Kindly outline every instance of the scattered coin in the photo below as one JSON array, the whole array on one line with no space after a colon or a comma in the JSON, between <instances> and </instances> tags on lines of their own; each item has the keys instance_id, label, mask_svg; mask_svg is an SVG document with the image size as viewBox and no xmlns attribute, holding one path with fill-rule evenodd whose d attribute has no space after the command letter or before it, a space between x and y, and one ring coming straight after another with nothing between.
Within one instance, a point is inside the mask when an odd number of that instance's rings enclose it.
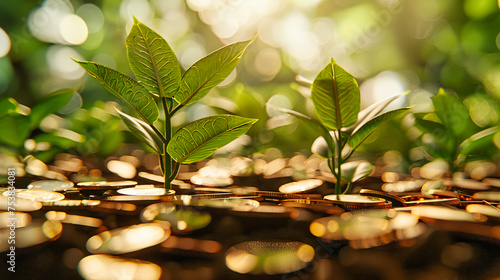
<instances>
[{"instance_id":1,"label":"scattered coin","mask_svg":"<svg viewBox=\"0 0 500 280\"><path fill-rule=\"evenodd\" d=\"M170 229L166 223L142 223L144 224L139 224L103 232L93 236L88 239L86 245L88 251L94 254L121 254L133 252L157 245L166 240L170 235Z\"/></svg>"},{"instance_id":2,"label":"scattered coin","mask_svg":"<svg viewBox=\"0 0 500 280\"><path fill-rule=\"evenodd\" d=\"M16 189L15 192L15 197L25 199L38 202L52 202L61 200L65 198L63 194L51 191L40 190L30 189ZM9 196L11 192L3 192L2 195L5 196Z\"/></svg>"},{"instance_id":3,"label":"scattered coin","mask_svg":"<svg viewBox=\"0 0 500 280\"><path fill-rule=\"evenodd\" d=\"M300 270L306 267L308 263L314 259L315 255L315 251L313 247L307 244L299 242L278 242L256 241L250 241L238 244L228 249L225 257L225 261L228 268L240 274L267 275L273 275L289 273Z\"/></svg>"},{"instance_id":4,"label":"scattered coin","mask_svg":"<svg viewBox=\"0 0 500 280\"><path fill-rule=\"evenodd\" d=\"M306 179L308 180L303 180L295 182L288 183L283 185L279 187L279 191L283 193L305 193L310 192L318 188L323 185L323 181L318 179Z\"/></svg>"},{"instance_id":5,"label":"scattered coin","mask_svg":"<svg viewBox=\"0 0 500 280\"><path fill-rule=\"evenodd\" d=\"M65 191L73 187L74 183L70 181L52 180L42 180L38 181L35 181L31 183L26 187L29 189L34 189L50 191Z\"/></svg>"}]
</instances>

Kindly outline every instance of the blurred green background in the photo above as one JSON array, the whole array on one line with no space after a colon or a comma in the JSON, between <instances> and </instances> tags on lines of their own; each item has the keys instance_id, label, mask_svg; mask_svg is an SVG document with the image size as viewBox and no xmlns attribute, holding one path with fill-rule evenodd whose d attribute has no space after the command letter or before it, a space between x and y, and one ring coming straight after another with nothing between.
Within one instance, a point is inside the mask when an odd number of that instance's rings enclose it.
<instances>
[{"instance_id":1,"label":"blurred green background","mask_svg":"<svg viewBox=\"0 0 500 280\"><path fill-rule=\"evenodd\" d=\"M32 107L50 93L63 88L75 88L76 92L69 104L42 124L33 134L48 132L61 127L83 135L86 140L71 147L71 152L83 155L110 155L123 141L134 142L134 138L124 132L113 109L117 101L69 58L95 61L133 76L126 58L125 40L134 16L164 37L177 55L183 69L223 45L257 36L233 74L199 103L188 107L175 122L179 124L215 113L229 112L261 120L249 131L249 137L241 140L247 154L261 152L272 147L278 148L284 157L299 152L310 154L310 146L318 135L292 117L267 108L267 102L315 116L308 86L299 80L312 80L333 56L337 62L359 80L361 91L361 107L366 107L381 99L410 90L410 94L398 100L391 106L414 106L411 113L432 112L431 98L442 88L459 98L469 109L471 119L480 130L500 124L500 3L495 0L418 0L195 0L107 0L85 1L56 0L36 1L21 0L14 3L0 1L0 99L11 97L21 104ZM419 149L420 144L412 126L412 117L386 123L368 139L361 153L376 158L390 152L405 172L413 164L430 160ZM489 160L497 160L500 137L495 137L489 148Z\"/></svg>"}]
</instances>

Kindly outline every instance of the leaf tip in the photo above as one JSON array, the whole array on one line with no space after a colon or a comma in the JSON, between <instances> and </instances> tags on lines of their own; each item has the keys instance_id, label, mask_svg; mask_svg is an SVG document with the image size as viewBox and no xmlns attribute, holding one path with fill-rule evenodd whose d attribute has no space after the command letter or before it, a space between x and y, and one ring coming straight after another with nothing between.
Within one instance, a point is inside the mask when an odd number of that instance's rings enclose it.
<instances>
[{"instance_id":1,"label":"leaf tip","mask_svg":"<svg viewBox=\"0 0 500 280\"><path fill-rule=\"evenodd\" d=\"M253 118L249 118L250 123L253 124L255 124L258 120L259 122L259 119Z\"/></svg>"},{"instance_id":2,"label":"leaf tip","mask_svg":"<svg viewBox=\"0 0 500 280\"><path fill-rule=\"evenodd\" d=\"M256 40L258 37L258 35L256 35L254 36L248 40L249 44Z\"/></svg>"},{"instance_id":3,"label":"leaf tip","mask_svg":"<svg viewBox=\"0 0 500 280\"><path fill-rule=\"evenodd\" d=\"M120 109L116 106L114 107L115 111L117 111L118 114L122 114L121 110L118 110Z\"/></svg>"},{"instance_id":4,"label":"leaf tip","mask_svg":"<svg viewBox=\"0 0 500 280\"><path fill-rule=\"evenodd\" d=\"M82 62L84 61L82 61L78 60L74 58L70 57L70 59L79 64Z\"/></svg>"},{"instance_id":5,"label":"leaf tip","mask_svg":"<svg viewBox=\"0 0 500 280\"><path fill-rule=\"evenodd\" d=\"M400 97L408 95L411 91L412 90L406 90L406 91L400 94Z\"/></svg>"}]
</instances>

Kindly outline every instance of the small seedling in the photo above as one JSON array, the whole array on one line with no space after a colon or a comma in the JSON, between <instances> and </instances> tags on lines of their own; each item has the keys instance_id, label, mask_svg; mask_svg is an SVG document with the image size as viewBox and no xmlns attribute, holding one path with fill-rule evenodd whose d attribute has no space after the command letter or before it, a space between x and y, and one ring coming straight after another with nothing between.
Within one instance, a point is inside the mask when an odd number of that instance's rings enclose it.
<instances>
[{"instance_id":1,"label":"small seedling","mask_svg":"<svg viewBox=\"0 0 500 280\"><path fill-rule=\"evenodd\" d=\"M127 54L130 66L138 81L131 78L117 71L93 62L74 60L110 92L132 107L139 118L134 117L118 110L120 116L128 128L137 138L156 152L160 158L160 164L165 180L165 188L170 189L171 183L178 173L181 164L187 164L199 161L210 156L218 149L245 133L258 120L232 115L219 115L203 118L187 124L173 133L171 119L180 109L201 99L214 87L224 80L233 71L242 55L252 40L230 44L206 56L195 63L182 75L180 66L175 54L168 44L160 35L134 18L134 24L126 40Z\"/></svg>"},{"instance_id":2,"label":"small seedling","mask_svg":"<svg viewBox=\"0 0 500 280\"><path fill-rule=\"evenodd\" d=\"M500 133L500 126L495 126L481 130L472 120L469 113L469 109L459 100L443 89L440 89L437 95L432 98L432 102L434 106L434 111L429 113L415 114L415 125L422 133L420 138L422 144L426 151L431 157L446 160L453 173L462 167L469 161L491 157L497 150L494 146L494 137Z\"/></svg>"},{"instance_id":3,"label":"small seedling","mask_svg":"<svg viewBox=\"0 0 500 280\"><path fill-rule=\"evenodd\" d=\"M382 113L382 110L400 95L389 98L360 111L360 93L358 85L354 77L341 67L333 60L318 74L311 87L311 95L317 118L315 119L295 111L281 108L276 108L282 111L293 115L306 122L317 131L326 143L324 156L328 158L329 168L336 178L335 194L340 194L342 179L348 183L343 193L347 193L354 182L368 176L372 171L372 166L368 161L347 162L353 153L382 122L400 116L411 108L402 108Z\"/></svg>"}]
</instances>

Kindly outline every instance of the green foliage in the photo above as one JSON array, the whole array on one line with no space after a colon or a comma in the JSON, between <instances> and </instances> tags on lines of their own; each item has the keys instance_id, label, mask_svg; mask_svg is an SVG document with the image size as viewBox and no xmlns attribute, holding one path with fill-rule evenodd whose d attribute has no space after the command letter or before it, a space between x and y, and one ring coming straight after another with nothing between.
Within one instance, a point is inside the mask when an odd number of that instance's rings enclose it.
<instances>
[{"instance_id":1,"label":"green foliage","mask_svg":"<svg viewBox=\"0 0 500 280\"><path fill-rule=\"evenodd\" d=\"M161 154L162 152L163 142L149 125L143 121L139 119L133 117L117 109L116 110L131 133L137 137L141 142L153 149L156 153Z\"/></svg>"},{"instance_id":2,"label":"green foliage","mask_svg":"<svg viewBox=\"0 0 500 280\"><path fill-rule=\"evenodd\" d=\"M195 121L182 127L173 135L171 119L178 110L202 98L214 87L225 79L233 71L246 48L252 40L228 45L206 56L193 65L181 76L181 69L175 54L165 40L154 31L134 18L134 24L126 40L128 59L132 70L138 80L138 82L117 71L93 62L75 61L108 90L135 110L140 119L136 118L118 110L119 115L131 132L143 143L160 155L160 162L165 178L165 187L170 189L170 184L177 174L181 163L192 163L209 157L214 151L247 132L247 131L256 120L241 117L226 115L210 117ZM162 112L164 119L160 121L159 117Z\"/></svg>"},{"instance_id":3,"label":"green foliage","mask_svg":"<svg viewBox=\"0 0 500 280\"><path fill-rule=\"evenodd\" d=\"M82 67L95 79L99 82L110 92L133 108L141 118L150 124L153 124L158 118L159 113L158 108L150 92L144 87L137 82L123 74L117 71L101 65L91 62L80 61L74 60Z\"/></svg>"},{"instance_id":4,"label":"green foliage","mask_svg":"<svg viewBox=\"0 0 500 280\"><path fill-rule=\"evenodd\" d=\"M376 128L383 122L400 116L406 112L409 108L401 108L378 115L372 118L368 121L362 125L357 127L352 133L348 140L349 147L354 150L358 148L363 142L365 140L369 137L374 130Z\"/></svg>"},{"instance_id":5,"label":"green foliage","mask_svg":"<svg viewBox=\"0 0 500 280\"><path fill-rule=\"evenodd\" d=\"M4 117L3 116L12 114L19 113L19 110L17 102L12 98L7 98L0 100L0 117Z\"/></svg>"},{"instance_id":6,"label":"green foliage","mask_svg":"<svg viewBox=\"0 0 500 280\"><path fill-rule=\"evenodd\" d=\"M342 166L343 173L342 174L342 179L350 183L358 181L364 178L373 172L373 166L367 161L363 160L361 161L353 161L345 163Z\"/></svg>"},{"instance_id":7,"label":"green foliage","mask_svg":"<svg viewBox=\"0 0 500 280\"><path fill-rule=\"evenodd\" d=\"M197 120L183 127L176 132L168 146L167 150L174 160L183 163L192 163L206 158L219 148L227 144L236 138L244 134L257 120L231 115L218 115Z\"/></svg>"},{"instance_id":8,"label":"green foliage","mask_svg":"<svg viewBox=\"0 0 500 280\"><path fill-rule=\"evenodd\" d=\"M0 125L1 129L0 138L0 143L3 146L1 151L19 156L23 158L29 155L33 155L42 160L48 160L52 158L58 150L71 148L76 146L79 143L73 139L55 133L39 134L33 135L34 130L38 129L42 121L50 115L55 113L66 105L73 95L75 90L66 89L55 92L47 96L30 109L17 103L13 98L8 98L0 100ZM50 151L37 152L36 147L36 143L46 143L50 145ZM33 139L35 148L26 148L25 144L28 139Z\"/></svg>"},{"instance_id":9,"label":"green foliage","mask_svg":"<svg viewBox=\"0 0 500 280\"><path fill-rule=\"evenodd\" d=\"M85 141L78 143L74 149L75 153L87 156L91 155L103 159L116 151L123 142L125 137L123 132L120 127L120 117L113 114L116 109L112 108L112 103L108 104L101 101L95 101L88 109L84 108L80 108L65 117L65 128L72 131L77 131L84 137Z\"/></svg>"},{"instance_id":10,"label":"green foliage","mask_svg":"<svg viewBox=\"0 0 500 280\"><path fill-rule=\"evenodd\" d=\"M10 115L3 116L0 121L0 126L4 132L0 134L0 143L6 144L8 146L12 147L17 150L21 150L24 145L25 140L27 139L30 133L30 117L22 114L8 114Z\"/></svg>"},{"instance_id":11,"label":"green foliage","mask_svg":"<svg viewBox=\"0 0 500 280\"><path fill-rule=\"evenodd\" d=\"M332 60L318 75L314 81L311 89L312 100L314 104L316 113L320 122L329 130L335 130L350 126L356 122L360 108L360 95L358 85L354 77L342 68Z\"/></svg>"},{"instance_id":12,"label":"green foliage","mask_svg":"<svg viewBox=\"0 0 500 280\"><path fill-rule=\"evenodd\" d=\"M182 78L182 82L180 86L180 90L174 95L174 99L179 103L183 105L188 105L198 100L204 96L215 86L227 78L234 69L246 48L254 39L248 41L235 43L224 47L210 54L198 61L188 69Z\"/></svg>"},{"instance_id":13,"label":"green foliage","mask_svg":"<svg viewBox=\"0 0 500 280\"><path fill-rule=\"evenodd\" d=\"M468 108L460 101L442 89L440 89L437 95L432 98L435 109L435 113L441 122L447 129L446 133L449 136L460 141L473 131L477 129L476 125L473 122L470 117Z\"/></svg>"},{"instance_id":14,"label":"green foliage","mask_svg":"<svg viewBox=\"0 0 500 280\"><path fill-rule=\"evenodd\" d=\"M369 175L372 171L372 165L366 161L352 162L346 162L354 152L382 122L403 115L411 108L404 108L382 113L384 108L399 96L392 97L375 104L360 112L360 95L358 85L355 79L332 59L330 63L318 74L311 87L311 95L318 120L297 112L287 109L277 108L285 113L291 114L311 126L325 141L327 147L324 155L328 157L330 169L337 179L335 194L341 194L341 179L347 181L348 185L344 192L348 191L353 182L357 181Z\"/></svg>"},{"instance_id":15,"label":"green foliage","mask_svg":"<svg viewBox=\"0 0 500 280\"><path fill-rule=\"evenodd\" d=\"M440 89L437 95L432 98L434 106L434 112L427 114L421 115L415 114L415 127L422 132L421 141L428 154L435 158L440 158L446 161L452 167L452 171L456 171L472 158L489 158L495 149L493 148L495 135L500 132L500 126L494 126L481 130L472 120L468 108L458 99L443 89Z\"/></svg>"},{"instance_id":16,"label":"green foliage","mask_svg":"<svg viewBox=\"0 0 500 280\"><path fill-rule=\"evenodd\" d=\"M128 60L133 71L139 81L142 81L142 85L152 94L157 97L172 97L178 91L181 78L181 74L176 55L165 40L155 32L143 24L139 22L134 18L134 27L129 34L126 40Z\"/></svg>"}]
</instances>

